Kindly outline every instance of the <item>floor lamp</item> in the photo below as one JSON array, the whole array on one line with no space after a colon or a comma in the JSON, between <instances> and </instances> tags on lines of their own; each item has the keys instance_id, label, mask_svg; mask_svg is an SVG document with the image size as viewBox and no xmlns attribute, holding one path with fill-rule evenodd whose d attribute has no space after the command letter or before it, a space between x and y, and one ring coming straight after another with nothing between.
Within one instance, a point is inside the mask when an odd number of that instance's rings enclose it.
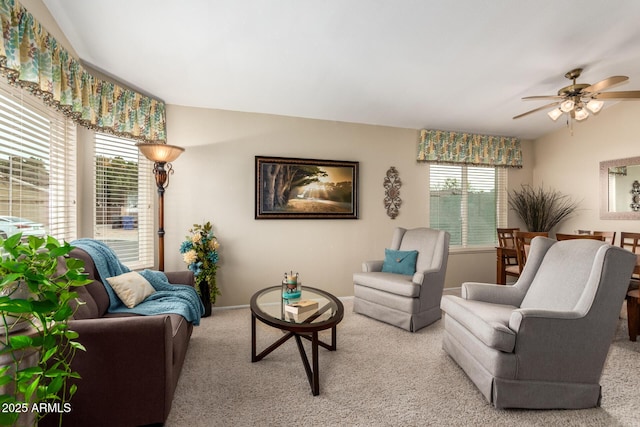
<instances>
[{"instance_id":1,"label":"floor lamp","mask_svg":"<svg viewBox=\"0 0 640 427\"><path fill-rule=\"evenodd\" d=\"M161 143L138 143L137 146L140 151L146 158L154 163L154 167L153 171L155 178L159 200L158 215L158 253L159 271L164 271L164 193L169 183L169 175L173 173L171 162L177 159L184 149L180 147Z\"/></svg>"}]
</instances>

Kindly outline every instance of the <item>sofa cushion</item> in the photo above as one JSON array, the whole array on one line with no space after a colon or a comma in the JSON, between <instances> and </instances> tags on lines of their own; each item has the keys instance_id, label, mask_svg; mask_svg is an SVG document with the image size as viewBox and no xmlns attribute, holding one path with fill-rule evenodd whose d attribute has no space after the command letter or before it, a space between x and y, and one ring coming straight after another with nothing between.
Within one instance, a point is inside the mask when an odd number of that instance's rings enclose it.
<instances>
[{"instance_id":1,"label":"sofa cushion","mask_svg":"<svg viewBox=\"0 0 640 427\"><path fill-rule=\"evenodd\" d=\"M420 294L420 286L412 282L412 276L383 272L368 272L364 273L353 273L353 282L356 284L372 288L407 297L418 297Z\"/></svg>"},{"instance_id":2,"label":"sofa cushion","mask_svg":"<svg viewBox=\"0 0 640 427\"><path fill-rule=\"evenodd\" d=\"M83 250L77 248L72 250L69 256L83 261L85 266L85 271L93 282L83 287L78 288L79 298L81 301L85 302L87 306L94 305L97 310L97 315L94 312L88 313L82 307L74 318L78 319L85 318L95 318L103 316L106 313L109 306L109 297L104 285L100 282L98 273L92 258Z\"/></svg>"},{"instance_id":3,"label":"sofa cushion","mask_svg":"<svg viewBox=\"0 0 640 427\"><path fill-rule=\"evenodd\" d=\"M487 346L505 352L511 352L515 349L516 333L508 327L511 314L517 307L509 305L494 304L480 301L468 300L456 296L446 295L442 297L441 308L448 315L454 318Z\"/></svg>"},{"instance_id":4,"label":"sofa cushion","mask_svg":"<svg viewBox=\"0 0 640 427\"><path fill-rule=\"evenodd\" d=\"M388 249L385 249L385 257L382 268L382 272L401 274L406 275L413 275L416 271L416 263L418 254L417 250L404 251Z\"/></svg>"},{"instance_id":5,"label":"sofa cushion","mask_svg":"<svg viewBox=\"0 0 640 427\"><path fill-rule=\"evenodd\" d=\"M133 308L149 296L155 292L155 290L146 278L136 271L131 271L117 276L107 278L106 280L113 289L122 302L129 308Z\"/></svg>"}]
</instances>

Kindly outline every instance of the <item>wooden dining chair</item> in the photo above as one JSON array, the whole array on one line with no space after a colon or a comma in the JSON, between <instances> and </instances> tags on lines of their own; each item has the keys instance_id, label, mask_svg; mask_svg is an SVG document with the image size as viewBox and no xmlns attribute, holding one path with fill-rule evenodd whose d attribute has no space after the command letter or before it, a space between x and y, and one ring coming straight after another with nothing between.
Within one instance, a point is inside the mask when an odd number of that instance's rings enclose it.
<instances>
[{"instance_id":1,"label":"wooden dining chair","mask_svg":"<svg viewBox=\"0 0 640 427\"><path fill-rule=\"evenodd\" d=\"M638 260L631 278L626 298L629 337L631 341L636 341L637 337L640 332L640 292L639 288L640 278L640 233L630 232L621 232L620 237L620 246L636 254Z\"/></svg>"},{"instance_id":2,"label":"wooden dining chair","mask_svg":"<svg viewBox=\"0 0 640 427\"><path fill-rule=\"evenodd\" d=\"M614 231L594 231L591 233L595 236L603 236L606 238L603 240L610 244L613 245L615 244L616 232Z\"/></svg>"},{"instance_id":3,"label":"wooden dining chair","mask_svg":"<svg viewBox=\"0 0 640 427\"><path fill-rule=\"evenodd\" d=\"M518 262L519 272L521 273L525 265L529 250L530 245L533 238L540 236L544 237L548 237L548 232L527 232L517 231L515 234L516 250Z\"/></svg>"},{"instance_id":4,"label":"wooden dining chair","mask_svg":"<svg viewBox=\"0 0 640 427\"><path fill-rule=\"evenodd\" d=\"M519 277L520 270L518 265L515 238L515 234L520 228L497 228L497 232L500 255L502 259L497 261L502 264L502 272L499 273L506 275L504 276Z\"/></svg>"},{"instance_id":5,"label":"wooden dining chair","mask_svg":"<svg viewBox=\"0 0 640 427\"><path fill-rule=\"evenodd\" d=\"M572 234L556 233L556 240L561 241L561 240L580 239L589 239L596 240L605 241L605 236L592 234Z\"/></svg>"}]
</instances>

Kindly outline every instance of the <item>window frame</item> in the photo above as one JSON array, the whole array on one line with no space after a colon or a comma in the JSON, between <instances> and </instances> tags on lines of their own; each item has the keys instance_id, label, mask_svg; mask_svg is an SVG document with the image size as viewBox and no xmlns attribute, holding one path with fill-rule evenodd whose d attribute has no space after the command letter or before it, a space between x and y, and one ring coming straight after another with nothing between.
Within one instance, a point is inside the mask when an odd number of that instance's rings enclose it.
<instances>
[{"instance_id":1,"label":"window frame","mask_svg":"<svg viewBox=\"0 0 640 427\"><path fill-rule=\"evenodd\" d=\"M432 166L452 166L461 168L460 176L462 181L461 186L461 206L460 211L463 216L461 220L462 231L461 232L461 244L451 244L450 249L455 252L459 251L463 252L484 251L489 249L493 250L498 243L496 230L494 229L494 242L475 245L469 244L468 234L469 218L468 200L469 190L469 168L482 168L493 169L495 173L496 205L495 207L496 221L496 228L506 227L508 214L508 168L462 164L438 163L428 163L428 221L430 227L438 226L431 223L431 194L432 188L431 184L433 179L432 172Z\"/></svg>"},{"instance_id":2,"label":"window frame","mask_svg":"<svg viewBox=\"0 0 640 427\"><path fill-rule=\"evenodd\" d=\"M27 146L36 147L43 153L48 151L48 158L42 160L48 173L47 204L47 221L40 220L45 216L29 219L44 223L46 235L50 235L59 240L71 241L76 239L78 234L78 208L77 204L78 158L77 128L75 123L61 112L52 108L41 99L22 88L11 85L4 78L0 78L0 93L6 99L0 108L7 119L1 122L4 145L0 144L0 150L3 154L22 153L35 152ZM44 143L45 138L35 138L37 122L40 122L40 135L47 135L48 143ZM6 215L26 217L20 212L8 211ZM11 197L12 188L8 188L7 198Z\"/></svg>"},{"instance_id":3,"label":"window frame","mask_svg":"<svg viewBox=\"0 0 640 427\"><path fill-rule=\"evenodd\" d=\"M91 171L92 177L92 225L94 239L106 241L107 244L115 250L123 264L133 270L139 270L147 268L153 268L155 264L154 206L154 196L153 163L147 160L140 152L136 146L137 141L129 138L116 136L106 133L95 131L92 138L93 142L93 148L91 157L93 166ZM120 255L117 245L111 245L108 239L116 233L108 233L106 229L99 233L99 228L106 226L98 222L98 182L97 175L98 171L97 160L99 154L104 154L106 149L113 156L120 154L130 160L135 158L137 162L137 171L138 195L136 203L137 223L138 250L136 259L128 259Z\"/></svg>"}]
</instances>

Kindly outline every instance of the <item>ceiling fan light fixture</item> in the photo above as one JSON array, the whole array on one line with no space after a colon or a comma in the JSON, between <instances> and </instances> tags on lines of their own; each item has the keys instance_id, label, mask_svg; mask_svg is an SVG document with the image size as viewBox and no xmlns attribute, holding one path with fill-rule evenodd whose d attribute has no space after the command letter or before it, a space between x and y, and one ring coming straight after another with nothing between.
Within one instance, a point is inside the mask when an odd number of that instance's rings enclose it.
<instances>
[{"instance_id":1,"label":"ceiling fan light fixture","mask_svg":"<svg viewBox=\"0 0 640 427\"><path fill-rule=\"evenodd\" d=\"M594 113L594 114L599 112L602 108L604 104L604 102L596 99L592 99L587 102L586 106L590 111Z\"/></svg>"},{"instance_id":2,"label":"ceiling fan light fixture","mask_svg":"<svg viewBox=\"0 0 640 427\"><path fill-rule=\"evenodd\" d=\"M584 108L577 108L575 111L574 116L577 121L581 121L587 118L589 115L588 111Z\"/></svg>"},{"instance_id":3,"label":"ceiling fan light fixture","mask_svg":"<svg viewBox=\"0 0 640 427\"><path fill-rule=\"evenodd\" d=\"M554 108L554 109L550 111L547 113L550 118L555 121L563 114L562 110L559 108Z\"/></svg>"},{"instance_id":4,"label":"ceiling fan light fixture","mask_svg":"<svg viewBox=\"0 0 640 427\"><path fill-rule=\"evenodd\" d=\"M569 99L567 99L560 104L560 109L563 112L567 113L574 109L575 103L573 100Z\"/></svg>"}]
</instances>

